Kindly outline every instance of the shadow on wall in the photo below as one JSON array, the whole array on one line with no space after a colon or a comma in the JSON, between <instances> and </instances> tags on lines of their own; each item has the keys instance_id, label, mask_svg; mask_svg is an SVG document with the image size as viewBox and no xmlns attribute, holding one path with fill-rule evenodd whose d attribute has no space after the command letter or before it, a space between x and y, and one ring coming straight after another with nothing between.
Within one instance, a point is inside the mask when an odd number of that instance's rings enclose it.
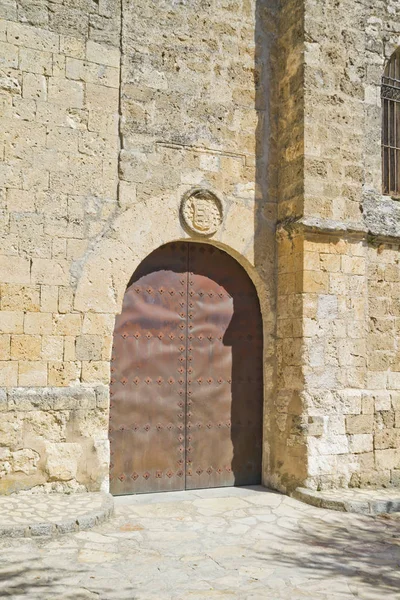
<instances>
[{"instance_id":1,"label":"shadow on wall","mask_svg":"<svg viewBox=\"0 0 400 600\"><path fill-rule=\"evenodd\" d=\"M400 560L400 537L399 530L400 516L360 517L353 515L329 515L329 520L317 519L313 516L303 518L299 523L299 528L285 530L285 549L282 553L282 537L276 538L276 544L281 549L265 557L270 567L273 561L282 568L301 570L309 579L310 573L320 590L321 580L327 582L327 596L331 597L400 598L400 580L399 566ZM307 598L313 591L313 586L308 579L305 590ZM264 558L260 552L259 559Z\"/></svg>"},{"instance_id":2,"label":"shadow on wall","mask_svg":"<svg viewBox=\"0 0 400 600\"><path fill-rule=\"evenodd\" d=\"M300 437L295 429L302 411L302 407L295 393L284 412L278 410L276 404L280 390L290 393L294 391L282 375L284 359L277 324L285 309L278 304L278 272L276 226L280 218L278 207L280 202L293 201L301 188L302 156L299 150L301 146L302 117L301 92L302 80L296 67L297 61L292 59L302 51L301 36L302 3L295 0L256 0L254 41L255 45L254 72L255 107L257 114L257 126L255 134L256 157L254 227L254 259L256 270L267 286L267 297L264 302L264 342L266 351L264 357L264 375L265 379L263 484L288 492L307 478L307 455L306 448L301 439L298 445L288 444L288 437ZM297 316L286 314L286 322ZM293 297L286 296L288 308ZM291 334L287 333L286 337L290 343Z\"/></svg>"},{"instance_id":3,"label":"shadow on wall","mask_svg":"<svg viewBox=\"0 0 400 600\"><path fill-rule=\"evenodd\" d=\"M257 115L257 126L255 134L255 151L256 155L254 225L254 264L259 276L266 282L267 297L264 301L264 413L263 456L263 484L272 485L268 476L274 473L274 454L275 442L273 438L275 430L274 399L276 395L275 334L275 299L276 295L275 284L275 236L277 201L276 186L276 173L274 169L275 135L277 124L277 117L274 113L274 99L273 54L276 41L277 13L278 15L277 0L256 0L254 41L255 45L254 70L255 105Z\"/></svg>"}]
</instances>

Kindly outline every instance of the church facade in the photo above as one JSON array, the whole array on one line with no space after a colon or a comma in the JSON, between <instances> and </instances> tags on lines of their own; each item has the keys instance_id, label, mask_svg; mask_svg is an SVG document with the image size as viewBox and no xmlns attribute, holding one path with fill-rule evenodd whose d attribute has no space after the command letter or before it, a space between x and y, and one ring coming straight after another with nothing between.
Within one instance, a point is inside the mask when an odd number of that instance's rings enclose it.
<instances>
[{"instance_id":1,"label":"church facade","mask_svg":"<svg viewBox=\"0 0 400 600\"><path fill-rule=\"evenodd\" d=\"M102 0L6 0L0 3L0 204L0 494L30 489L65 492L107 490L117 493L258 482L290 494L298 485L312 489L400 486L400 54L400 0Z\"/></svg>"}]
</instances>

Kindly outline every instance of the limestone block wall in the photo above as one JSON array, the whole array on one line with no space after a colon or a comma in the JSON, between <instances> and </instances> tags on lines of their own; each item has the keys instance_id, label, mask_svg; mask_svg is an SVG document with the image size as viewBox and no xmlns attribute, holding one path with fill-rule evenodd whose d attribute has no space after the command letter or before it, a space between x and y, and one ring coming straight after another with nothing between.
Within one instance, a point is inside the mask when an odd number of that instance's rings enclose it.
<instances>
[{"instance_id":1,"label":"limestone block wall","mask_svg":"<svg viewBox=\"0 0 400 600\"><path fill-rule=\"evenodd\" d=\"M247 270L258 289L264 318L266 396L264 462L266 473L271 467L271 438L268 429L274 430L275 348L275 244L276 198L272 190L274 139L276 99L272 97L277 6L274 1L222 0L164 1L100 0L38 1L8 0L0 6L0 96L1 103L0 192L2 227L0 242L0 387L0 493L30 488L69 491L108 488L108 389L113 328L128 281L141 260L163 243L191 237L180 222L179 209L182 195L194 187L212 188L222 200L225 214L222 226L209 242L230 252Z\"/></svg>"},{"instance_id":2,"label":"limestone block wall","mask_svg":"<svg viewBox=\"0 0 400 600\"><path fill-rule=\"evenodd\" d=\"M117 206L118 163L119 79L120 52L119 47L120 16L117 3L108 1L59 3L10 1L0 5L0 194L1 216L0 247L0 384L3 388L0 404L0 493L7 493L20 488L44 486L48 489L98 489L106 477L108 461L107 423L108 407L101 384L107 385L111 322L108 316L95 317L73 310L74 289L87 252L109 227Z\"/></svg>"},{"instance_id":3,"label":"limestone block wall","mask_svg":"<svg viewBox=\"0 0 400 600\"><path fill-rule=\"evenodd\" d=\"M306 454L307 474L303 481L315 490L333 487L399 485L400 463L400 441L398 393L400 363L398 351L399 237L399 203L381 193L381 120L380 87L385 61L400 43L399 2L307 0L304 5L304 128L303 206L299 218L284 218L278 229L278 290L289 286L291 295L299 302L300 341L295 340L291 328L283 334L295 356L283 352L280 395L289 407L282 406L282 426L289 430L295 414L299 414L297 443ZM298 260L292 265L293 281L288 277L288 243ZM290 380L284 376L288 371L288 359L299 366L295 383L292 370ZM284 313L281 320L278 296L278 321L285 325ZM295 384L299 389L297 393L291 391ZM300 408L294 400L298 395Z\"/></svg>"},{"instance_id":4,"label":"limestone block wall","mask_svg":"<svg viewBox=\"0 0 400 600\"><path fill-rule=\"evenodd\" d=\"M136 267L153 249L173 240L199 239L184 228L178 213L182 196L197 186L215 190L225 208L222 227L207 241L227 251L243 265L256 285L264 319L264 483L286 491L301 483L315 488L399 484L400 452L398 327L400 204L381 194L380 139L380 80L386 59L400 43L399 1L275 0L64 0L8 0L0 5L0 388L0 493L25 488L76 490L106 488L108 479L108 389L113 328L127 284Z\"/></svg>"}]
</instances>

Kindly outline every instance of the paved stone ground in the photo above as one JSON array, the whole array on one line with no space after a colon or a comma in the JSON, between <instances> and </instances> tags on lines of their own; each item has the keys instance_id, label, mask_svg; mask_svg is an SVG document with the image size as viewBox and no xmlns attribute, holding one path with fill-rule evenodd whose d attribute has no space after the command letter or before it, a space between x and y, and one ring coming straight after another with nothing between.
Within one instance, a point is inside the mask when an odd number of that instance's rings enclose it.
<instances>
[{"instance_id":1,"label":"paved stone ground","mask_svg":"<svg viewBox=\"0 0 400 600\"><path fill-rule=\"evenodd\" d=\"M64 494L30 494L22 493L0 497L0 537L5 536L19 537L28 536L53 535L87 529L109 518L113 512L113 498L108 494L99 492L95 493L80 493L68 495Z\"/></svg>"},{"instance_id":2,"label":"paved stone ground","mask_svg":"<svg viewBox=\"0 0 400 600\"><path fill-rule=\"evenodd\" d=\"M211 600L215 598L248 600L271 599L297 600L312 599L324 600L363 599L367 600L400 599L400 515L375 517L336 512L313 507L261 488L233 488L202 491L116 498L116 517L90 531L67 534L52 539L38 538L0 539L0 597L35 600L77 600L90 599L113 600Z\"/></svg>"}]
</instances>

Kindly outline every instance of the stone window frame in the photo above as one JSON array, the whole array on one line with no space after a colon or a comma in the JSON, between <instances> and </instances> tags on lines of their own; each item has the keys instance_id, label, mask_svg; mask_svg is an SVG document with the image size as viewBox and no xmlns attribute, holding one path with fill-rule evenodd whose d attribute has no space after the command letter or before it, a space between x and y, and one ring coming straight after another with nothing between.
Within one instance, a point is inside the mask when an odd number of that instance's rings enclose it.
<instances>
[{"instance_id":1,"label":"stone window frame","mask_svg":"<svg viewBox=\"0 0 400 600\"><path fill-rule=\"evenodd\" d=\"M393 198L400 199L400 46L392 54L387 62L382 76L381 87L382 115L381 147L382 149L382 194Z\"/></svg>"}]
</instances>

